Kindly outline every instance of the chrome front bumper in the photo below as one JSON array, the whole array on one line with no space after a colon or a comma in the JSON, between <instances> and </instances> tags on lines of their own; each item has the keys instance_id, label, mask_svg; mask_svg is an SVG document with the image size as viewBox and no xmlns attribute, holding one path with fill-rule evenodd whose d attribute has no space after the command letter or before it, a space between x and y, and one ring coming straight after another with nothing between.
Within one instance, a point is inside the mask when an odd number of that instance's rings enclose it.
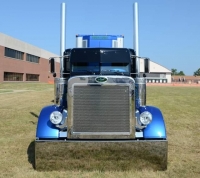
<instances>
[{"instance_id":1,"label":"chrome front bumper","mask_svg":"<svg viewBox=\"0 0 200 178\"><path fill-rule=\"evenodd\" d=\"M106 140L102 141L98 140L83 140L79 141L75 140L60 141L40 140L35 140L35 166L36 170L44 171L59 170L98 170L103 171L107 170L112 171L118 170L118 171L147 169L149 168L155 170L167 170L168 140L138 140L125 140L111 141Z\"/></svg>"}]
</instances>

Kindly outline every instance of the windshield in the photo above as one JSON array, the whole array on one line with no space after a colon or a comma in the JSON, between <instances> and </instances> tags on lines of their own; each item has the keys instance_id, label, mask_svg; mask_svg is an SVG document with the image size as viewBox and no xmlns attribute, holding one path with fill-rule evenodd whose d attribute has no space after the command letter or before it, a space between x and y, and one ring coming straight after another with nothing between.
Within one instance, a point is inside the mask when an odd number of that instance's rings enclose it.
<instances>
[{"instance_id":1,"label":"windshield","mask_svg":"<svg viewBox=\"0 0 200 178\"><path fill-rule=\"evenodd\" d=\"M86 72L84 71L88 72L86 71L91 72L99 72L100 68L99 70L99 63L92 62L86 63L88 62L76 62L72 64L72 72Z\"/></svg>"},{"instance_id":2,"label":"windshield","mask_svg":"<svg viewBox=\"0 0 200 178\"><path fill-rule=\"evenodd\" d=\"M74 62L72 65L72 72L79 73L86 73L107 75L118 74L125 75L123 74L128 74L130 73L129 64L127 63L107 63L89 62Z\"/></svg>"},{"instance_id":3,"label":"windshield","mask_svg":"<svg viewBox=\"0 0 200 178\"><path fill-rule=\"evenodd\" d=\"M70 66L72 75L81 75L85 74L102 75L129 75L130 73L130 68L131 62L130 53L128 49L122 48L116 48L118 49L112 48L75 48L71 50L70 59L71 66L70 64Z\"/></svg>"}]
</instances>

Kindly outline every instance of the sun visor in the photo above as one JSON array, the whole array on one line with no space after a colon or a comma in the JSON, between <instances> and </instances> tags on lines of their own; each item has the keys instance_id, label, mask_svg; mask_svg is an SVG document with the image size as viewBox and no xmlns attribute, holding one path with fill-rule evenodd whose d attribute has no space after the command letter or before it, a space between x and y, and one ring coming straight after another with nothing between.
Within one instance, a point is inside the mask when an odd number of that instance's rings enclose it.
<instances>
[{"instance_id":1,"label":"sun visor","mask_svg":"<svg viewBox=\"0 0 200 178\"><path fill-rule=\"evenodd\" d=\"M76 49L72 49L71 54L70 61L73 62L98 62L99 64L100 60L100 50L95 48L94 49L88 48L74 48Z\"/></svg>"},{"instance_id":2,"label":"sun visor","mask_svg":"<svg viewBox=\"0 0 200 178\"><path fill-rule=\"evenodd\" d=\"M121 48L123 49L117 48L118 49L111 48L113 49L101 49L100 52L100 62L103 63L130 63L131 59L130 58L130 53L128 49Z\"/></svg>"},{"instance_id":3,"label":"sun visor","mask_svg":"<svg viewBox=\"0 0 200 178\"><path fill-rule=\"evenodd\" d=\"M128 49L122 48L74 48L73 50L72 48L70 60L72 62L90 62L107 63L130 63L131 59L130 58L130 53Z\"/></svg>"}]
</instances>

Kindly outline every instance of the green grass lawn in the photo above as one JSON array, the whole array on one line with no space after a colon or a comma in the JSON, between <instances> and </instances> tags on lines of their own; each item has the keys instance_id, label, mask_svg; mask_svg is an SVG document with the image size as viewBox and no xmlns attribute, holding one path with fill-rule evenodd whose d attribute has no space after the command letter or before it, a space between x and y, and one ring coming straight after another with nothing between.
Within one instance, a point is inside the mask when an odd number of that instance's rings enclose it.
<instances>
[{"instance_id":1,"label":"green grass lawn","mask_svg":"<svg viewBox=\"0 0 200 178\"><path fill-rule=\"evenodd\" d=\"M156 106L160 108L164 116L166 124L169 144L168 161L168 169L165 171L156 171L147 167L142 169L125 171L116 171L112 170L106 171L86 171L82 170L78 171L73 170L45 172L38 172L33 169L34 154L33 151L33 142L35 138L35 132L37 124L37 118L42 107L51 104L54 97L53 85L36 83L4 83L0 85L0 90L9 91L20 90L23 92L1 92L0 97L0 164L0 177L15 177L19 178L44 177L95 177L101 177L105 178L109 177L113 178L120 177L161 177L159 178L168 177L199 177L200 175L200 122L200 88L196 87L162 87L156 86L147 87L147 104Z\"/></svg>"},{"instance_id":2,"label":"green grass lawn","mask_svg":"<svg viewBox=\"0 0 200 178\"><path fill-rule=\"evenodd\" d=\"M9 92L13 92L13 90L0 89L0 94L3 93Z\"/></svg>"}]
</instances>

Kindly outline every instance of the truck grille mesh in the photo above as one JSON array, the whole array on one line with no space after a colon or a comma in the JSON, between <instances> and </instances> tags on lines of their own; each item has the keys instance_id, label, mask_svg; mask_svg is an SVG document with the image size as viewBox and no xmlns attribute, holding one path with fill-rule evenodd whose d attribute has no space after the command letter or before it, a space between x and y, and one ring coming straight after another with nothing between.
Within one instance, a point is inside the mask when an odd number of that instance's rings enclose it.
<instances>
[{"instance_id":1,"label":"truck grille mesh","mask_svg":"<svg viewBox=\"0 0 200 178\"><path fill-rule=\"evenodd\" d=\"M73 111L73 132L130 132L130 123L129 88L128 86L74 86Z\"/></svg>"}]
</instances>

